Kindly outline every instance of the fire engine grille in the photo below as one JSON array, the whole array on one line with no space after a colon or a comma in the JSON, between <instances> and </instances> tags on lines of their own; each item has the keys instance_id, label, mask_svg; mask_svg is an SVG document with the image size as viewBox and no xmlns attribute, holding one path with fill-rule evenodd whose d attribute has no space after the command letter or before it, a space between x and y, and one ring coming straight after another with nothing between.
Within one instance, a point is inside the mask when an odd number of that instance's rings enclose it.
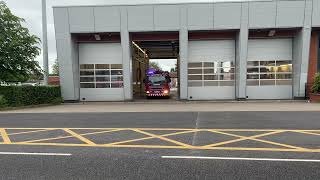
<instances>
[{"instance_id":1,"label":"fire engine grille","mask_svg":"<svg viewBox=\"0 0 320 180\"><path fill-rule=\"evenodd\" d=\"M162 91L164 89L162 87L152 86L150 88L151 91Z\"/></svg>"},{"instance_id":2,"label":"fire engine grille","mask_svg":"<svg viewBox=\"0 0 320 180\"><path fill-rule=\"evenodd\" d=\"M163 96L167 96L164 94L159 93L155 94L149 94L146 96L152 96L156 97Z\"/></svg>"}]
</instances>

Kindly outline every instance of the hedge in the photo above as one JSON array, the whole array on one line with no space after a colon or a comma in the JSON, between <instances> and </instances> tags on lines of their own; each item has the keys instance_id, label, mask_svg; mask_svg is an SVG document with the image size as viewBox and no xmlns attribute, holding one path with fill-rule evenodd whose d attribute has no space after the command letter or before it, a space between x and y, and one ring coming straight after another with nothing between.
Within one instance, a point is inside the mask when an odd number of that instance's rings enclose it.
<instances>
[{"instance_id":1,"label":"hedge","mask_svg":"<svg viewBox=\"0 0 320 180\"><path fill-rule=\"evenodd\" d=\"M30 106L30 105L51 104L61 103L62 99L61 96L60 87L40 86L0 86L0 108L8 106L9 107Z\"/></svg>"}]
</instances>

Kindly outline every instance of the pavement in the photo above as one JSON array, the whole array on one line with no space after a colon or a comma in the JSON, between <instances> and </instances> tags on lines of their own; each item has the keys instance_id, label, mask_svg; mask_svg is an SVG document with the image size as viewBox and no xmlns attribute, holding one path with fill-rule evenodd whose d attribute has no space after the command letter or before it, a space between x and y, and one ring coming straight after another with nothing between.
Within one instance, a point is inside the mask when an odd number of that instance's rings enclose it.
<instances>
[{"instance_id":1,"label":"pavement","mask_svg":"<svg viewBox=\"0 0 320 180\"><path fill-rule=\"evenodd\" d=\"M135 179L141 180L146 179L200 179L282 179L320 179L320 111L236 111L212 112L196 111L174 112L102 112L60 113L50 111L50 113L1 113L0 118L0 179L110 179L114 180Z\"/></svg>"},{"instance_id":2,"label":"pavement","mask_svg":"<svg viewBox=\"0 0 320 180\"><path fill-rule=\"evenodd\" d=\"M230 102L222 101L180 101L163 99L159 99L147 100L143 99L132 102L95 102L73 103L66 103L61 105L32 108L19 109L13 110L4 111L0 111L0 113L68 113L95 112L93 113L102 112L219 112L242 111L313 111L320 111L320 103L309 103L306 101L276 101L272 100L268 101L228 101Z\"/></svg>"}]
</instances>

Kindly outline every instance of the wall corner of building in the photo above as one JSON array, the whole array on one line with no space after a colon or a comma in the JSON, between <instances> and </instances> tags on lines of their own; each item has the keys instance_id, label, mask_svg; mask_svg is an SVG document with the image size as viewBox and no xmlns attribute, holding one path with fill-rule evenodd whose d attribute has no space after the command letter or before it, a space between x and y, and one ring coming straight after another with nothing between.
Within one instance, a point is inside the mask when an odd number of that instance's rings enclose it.
<instances>
[{"instance_id":1,"label":"wall corner of building","mask_svg":"<svg viewBox=\"0 0 320 180\"><path fill-rule=\"evenodd\" d=\"M241 5L242 8L241 13L242 11L241 16L240 29L238 35L237 33L236 42L236 68L237 66L236 73L236 99L245 99L247 98L246 91L246 75L247 69L246 71L247 65L247 53L248 45L249 31L248 27L249 23L249 3L244 1Z\"/></svg>"},{"instance_id":2,"label":"wall corner of building","mask_svg":"<svg viewBox=\"0 0 320 180\"><path fill-rule=\"evenodd\" d=\"M122 56L123 70L123 74L124 80L123 78L124 84L124 101L129 101L133 99L133 94L132 75L132 63L131 50L131 46L130 35L128 29L128 19L127 8L125 7L121 7L120 9L121 27L120 34L121 38Z\"/></svg>"},{"instance_id":3,"label":"wall corner of building","mask_svg":"<svg viewBox=\"0 0 320 180\"><path fill-rule=\"evenodd\" d=\"M305 97L306 95L306 86L308 78L309 61L310 53L311 34L312 30L312 7L313 1L311 0L306 0L305 3L305 10L304 23L302 28L298 34L294 41L294 56L295 66L293 70L295 75L294 80L294 88L293 86L294 97Z\"/></svg>"},{"instance_id":4,"label":"wall corner of building","mask_svg":"<svg viewBox=\"0 0 320 180\"><path fill-rule=\"evenodd\" d=\"M76 56L74 49L74 43L72 39L72 36L70 32L69 19L69 15L68 8L54 8L54 19L56 39L57 58L60 66L59 67L60 78L61 92L63 99L67 101L69 100L73 101L74 100L78 100L77 95L75 82L76 84L76 80L74 60L75 60Z\"/></svg>"},{"instance_id":5,"label":"wall corner of building","mask_svg":"<svg viewBox=\"0 0 320 180\"><path fill-rule=\"evenodd\" d=\"M180 80L180 87L179 85L180 93L180 99L183 100L187 100L188 98L188 37L187 18L187 8L186 6L182 6L180 10L180 21L179 40L179 45L180 49L179 50L179 55L180 69L179 67L180 76L179 74Z\"/></svg>"}]
</instances>

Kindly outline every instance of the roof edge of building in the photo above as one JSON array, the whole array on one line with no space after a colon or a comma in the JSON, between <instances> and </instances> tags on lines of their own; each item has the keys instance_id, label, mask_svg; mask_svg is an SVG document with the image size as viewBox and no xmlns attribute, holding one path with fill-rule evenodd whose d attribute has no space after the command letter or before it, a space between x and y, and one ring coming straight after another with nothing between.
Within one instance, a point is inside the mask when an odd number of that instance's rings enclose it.
<instances>
[{"instance_id":1,"label":"roof edge of building","mask_svg":"<svg viewBox=\"0 0 320 180\"><path fill-rule=\"evenodd\" d=\"M251 0L253 1L245 0L231 0L233 1L219 2L214 1L210 2L204 2L206 1L200 2L182 2L170 3L166 2L162 3L150 3L132 4L110 4L102 5L104 4L98 5L78 5L60 6L52 6L52 8L63 8L80 7L109 7L120 6L118 7L125 6L138 6L163 5L181 5L198 4L213 4L230 3L244 3L249 2L247 3L258 2L268 2L277 1L275 0ZM301 0L303 1L305 0Z\"/></svg>"}]
</instances>

